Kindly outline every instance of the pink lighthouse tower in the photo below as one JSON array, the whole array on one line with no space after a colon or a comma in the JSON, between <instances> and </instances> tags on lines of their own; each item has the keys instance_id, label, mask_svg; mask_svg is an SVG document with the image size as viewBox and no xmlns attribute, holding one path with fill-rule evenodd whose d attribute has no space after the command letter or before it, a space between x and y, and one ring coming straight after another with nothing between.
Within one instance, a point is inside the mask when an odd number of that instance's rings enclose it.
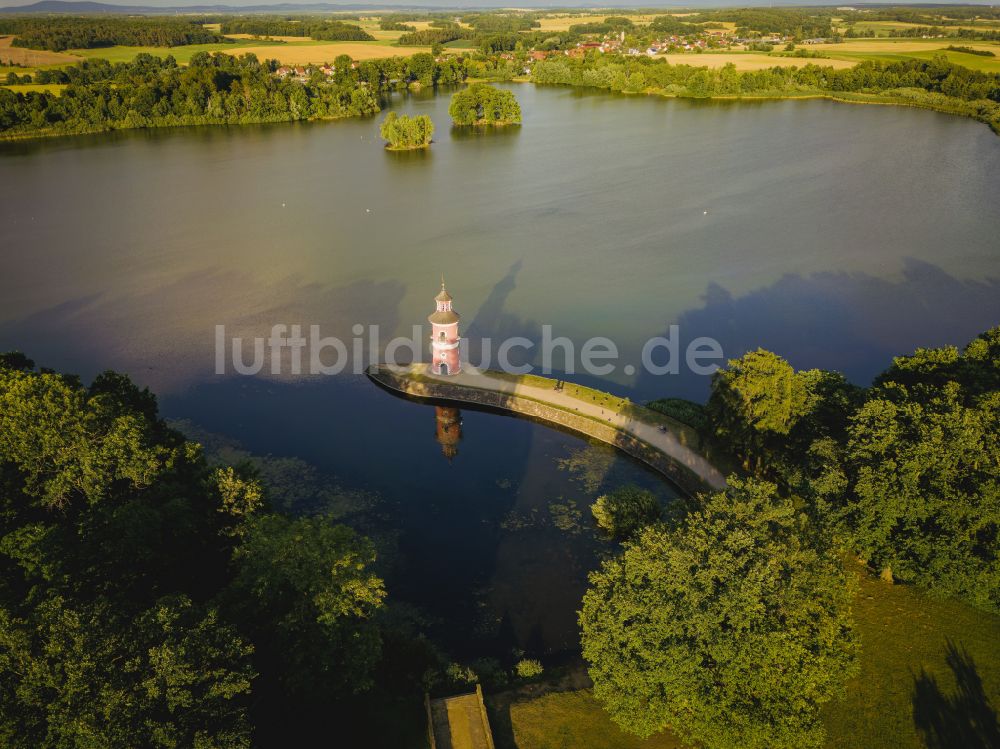
<instances>
[{"instance_id":1,"label":"pink lighthouse tower","mask_svg":"<svg viewBox=\"0 0 1000 749\"><path fill-rule=\"evenodd\" d=\"M458 323L461 317L452 309L452 298L445 288L444 278L442 277L441 289L439 294L435 297L436 309L428 318L432 326L432 353L431 370L433 374L450 375L457 374L461 368L459 353L459 346Z\"/></svg>"}]
</instances>

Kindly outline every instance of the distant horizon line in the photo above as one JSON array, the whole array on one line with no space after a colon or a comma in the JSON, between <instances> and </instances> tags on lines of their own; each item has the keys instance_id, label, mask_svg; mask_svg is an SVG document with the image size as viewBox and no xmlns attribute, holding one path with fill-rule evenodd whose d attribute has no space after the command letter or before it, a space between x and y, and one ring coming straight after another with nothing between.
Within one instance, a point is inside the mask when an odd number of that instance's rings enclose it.
<instances>
[{"instance_id":1,"label":"distant horizon line","mask_svg":"<svg viewBox=\"0 0 1000 749\"><path fill-rule=\"evenodd\" d=\"M563 12L572 10L593 11L604 9L633 9L637 10L667 8L695 10L700 8L783 7L835 8L842 7L878 8L883 7L918 7L931 8L949 6L981 7L988 8L996 6L992 3L940 0L936 2L841 2L798 0L748 0L733 3L726 0L705 0L693 3L655 2L632 3L621 0L597 3L585 3L559 2L537 3L532 0L510 4L463 4L463 0L452 3L437 4L411 3L395 0L379 3L362 3L321 1L315 2L252 2L240 4L184 2L160 5L134 4L86 0L41 0L29 4L9 5L0 0L0 12L49 13L74 10L74 5L81 14L96 14L118 11L130 13L157 12L216 13L220 12L302 11L372 11L384 9L398 10L403 9L426 11L441 10L508 10L529 9L533 11L557 10Z\"/></svg>"}]
</instances>

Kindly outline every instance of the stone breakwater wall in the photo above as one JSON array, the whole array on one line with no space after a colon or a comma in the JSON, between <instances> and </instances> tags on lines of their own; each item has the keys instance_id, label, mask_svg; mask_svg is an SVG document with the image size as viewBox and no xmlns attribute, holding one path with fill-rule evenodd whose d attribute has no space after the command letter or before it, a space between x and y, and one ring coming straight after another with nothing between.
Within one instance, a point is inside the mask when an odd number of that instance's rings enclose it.
<instances>
[{"instance_id":1,"label":"stone breakwater wall","mask_svg":"<svg viewBox=\"0 0 1000 749\"><path fill-rule=\"evenodd\" d=\"M396 373L384 367L371 367L367 373L372 380L389 389L411 397L462 403L505 410L558 426L612 445L662 474L689 495L712 490L701 478L686 466L646 442L611 425L587 416L531 398L510 393L447 382L410 377L405 373Z\"/></svg>"}]
</instances>

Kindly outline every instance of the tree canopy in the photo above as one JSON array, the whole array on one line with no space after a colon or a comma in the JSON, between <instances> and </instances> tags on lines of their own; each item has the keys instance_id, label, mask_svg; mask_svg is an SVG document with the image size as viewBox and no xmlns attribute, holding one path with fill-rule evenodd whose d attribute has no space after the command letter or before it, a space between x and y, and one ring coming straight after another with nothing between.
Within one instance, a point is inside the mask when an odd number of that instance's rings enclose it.
<instances>
[{"instance_id":1,"label":"tree canopy","mask_svg":"<svg viewBox=\"0 0 1000 749\"><path fill-rule=\"evenodd\" d=\"M705 497L677 526L651 525L594 574L580 614L583 653L594 683L594 694L621 728L644 738L667 728L679 736L713 749L820 747L824 736L817 709L840 691L845 680L856 671L856 645L851 626L849 585L836 557L815 539L807 520L788 499L780 499L773 484L732 478L728 490Z\"/></svg>"},{"instance_id":2,"label":"tree canopy","mask_svg":"<svg viewBox=\"0 0 1000 749\"><path fill-rule=\"evenodd\" d=\"M844 443L827 445L828 460L809 486L818 511L829 522L847 535L855 551L884 575L919 584L945 595L959 596L983 608L1000 611L1000 361L1000 329L992 329L972 342L961 354L954 348L918 351L911 357L898 357L870 391L864 404L852 414Z\"/></svg>"},{"instance_id":3,"label":"tree canopy","mask_svg":"<svg viewBox=\"0 0 1000 749\"><path fill-rule=\"evenodd\" d=\"M23 16L0 20L0 33L16 35L12 46L59 51L70 49L107 47L116 45L131 46L153 46L170 47L194 44L216 43L232 41L194 21L176 18L104 17L93 16L87 17L57 16L53 17Z\"/></svg>"},{"instance_id":4,"label":"tree canopy","mask_svg":"<svg viewBox=\"0 0 1000 749\"><path fill-rule=\"evenodd\" d=\"M456 125L496 125L519 124L521 120L521 109L512 92L481 83L475 83L453 95L449 109L449 114Z\"/></svg>"},{"instance_id":5,"label":"tree canopy","mask_svg":"<svg viewBox=\"0 0 1000 749\"><path fill-rule=\"evenodd\" d=\"M1000 610L1000 327L976 337L963 351L953 347L919 350L910 356L900 357L867 390L850 385L838 374L816 370L795 372L783 359L767 351L750 352L716 375L708 407L706 437L740 458L751 474L775 480L785 493L802 498L814 519L886 578L916 583L944 595L957 596L988 610Z\"/></svg>"},{"instance_id":6,"label":"tree canopy","mask_svg":"<svg viewBox=\"0 0 1000 749\"><path fill-rule=\"evenodd\" d=\"M332 700L369 688L381 653L381 635L373 619L385 597L382 581L372 571L374 548L353 531L322 516L292 519L270 512L264 486L247 466L209 467L199 446L167 427L159 417L155 397L117 373L104 373L86 387L75 377L35 369L23 355L0 355L0 744L13 747L247 747L264 721L321 701L325 718Z\"/></svg>"},{"instance_id":7,"label":"tree canopy","mask_svg":"<svg viewBox=\"0 0 1000 749\"><path fill-rule=\"evenodd\" d=\"M619 539L629 538L646 526L655 522L661 518L662 512L661 506L653 493L633 485L626 485L604 495L599 496L590 509L599 527L612 537Z\"/></svg>"},{"instance_id":8,"label":"tree canopy","mask_svg":"<svg viewBox=\"0 0 1000 749\"><path fill-rule=\"evenodd\" d=\"M378 94L419 82L423 85L457 84L466 78L466 64L452 57L440 62L424 52L409 58L399 57L355 63L346 54L337 58L332 81L315 68L307 69L307 80L277 75L278 65L273 61L260 61L251 54L240 55L196 53L184 68L171 57L157 58L141 52L131 62L114 64L97 58L56 70L41 69L34 74L35 83L67 84L61 93L42 90L23 93L0 87L0 138L95 132L118 129L187 125L293 121L370 115L379 111Z\"/></svg>"},{"instance_id":9,"label":"tree canopy","mask_svg":"<svg viewBox=\"0 0 1000 749\"><path fill-rule=\"evenodd\" d=\"M409 116L405 115L399 115L395 112L390 112L383 121L380 127L380 136L387 141L387 147L391 150L404 150L429 147L434 131L433 121L426 115Z\"/></svg>"}]
</instances>

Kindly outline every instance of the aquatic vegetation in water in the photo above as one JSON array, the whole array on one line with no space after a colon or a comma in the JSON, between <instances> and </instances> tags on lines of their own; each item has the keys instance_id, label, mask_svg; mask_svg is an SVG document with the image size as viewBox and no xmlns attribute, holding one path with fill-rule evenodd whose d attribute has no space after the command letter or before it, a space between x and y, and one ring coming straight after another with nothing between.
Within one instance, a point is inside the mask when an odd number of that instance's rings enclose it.
<instances>
[{"instance_id":1,"label":"aquatic vegetation in water","mask_svg":"<svg viewBox=\"0 0 1000 749\"><path fill-rule=\"evenodd\" d=\"M558 460L559 469L570 472L588 493L596 493L612 471L616 457L614 448L601 444L591 444L573 452L568 458Z\"/></svg>"},{"instance_id":2,"label":"aquatic vegetation in water","mask_svg":"<svg viewBox=\"0 0 1000 749\"><path fill-rule=\"evenodd\" d=\"M580 533L584 530L581 522L583 514L573 501L568 501L563 503L555 502L549 505L549 512L553 525L560 530L574 534Z\"/></svg>"}]
</instances>

